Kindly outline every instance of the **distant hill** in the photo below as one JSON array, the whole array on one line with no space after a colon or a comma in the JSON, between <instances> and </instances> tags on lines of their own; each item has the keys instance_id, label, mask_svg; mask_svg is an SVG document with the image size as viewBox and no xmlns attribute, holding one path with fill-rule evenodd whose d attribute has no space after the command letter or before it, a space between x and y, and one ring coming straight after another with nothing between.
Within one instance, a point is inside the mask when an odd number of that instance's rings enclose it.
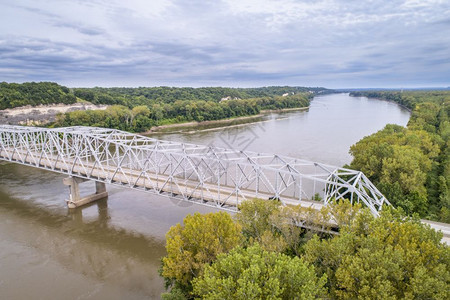
<instances>
[{"instance_id":1,"label":"distant hill","mask_svg":"<svg viewBox=\"0 0 450 300\"><path fill-rule=\"evenodd\" d=\"M76 102L76 97L67 87L56 84L58 83L46 82L29 82L20 84L16 83L12 83L0 82L0 109L4 109L24 106L28 105L35 106L43 104L56 104L60 103L67 104L72 104Z\"/></svg>"}]
</instances>

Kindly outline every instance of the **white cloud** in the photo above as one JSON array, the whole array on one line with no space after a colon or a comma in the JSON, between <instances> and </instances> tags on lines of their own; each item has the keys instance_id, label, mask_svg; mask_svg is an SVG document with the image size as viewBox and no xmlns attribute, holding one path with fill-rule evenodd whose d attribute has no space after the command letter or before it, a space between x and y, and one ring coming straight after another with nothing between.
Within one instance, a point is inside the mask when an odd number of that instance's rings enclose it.
<instances>
[{"instance_id":1,"label":"white cloud","mask_svg":"<svg viewBox=\"0 0 450 300\"><path fill-rule=\"evenodd\" d=\"M425 85L445 82L449 76L448 68L450 41L450 3L446 1L403 1L297 0L225 0L221 1L145 0L38 1L18 0L0 5L0 80L53 80L71 85L99 85L99 78L109 85L151 85L155 84L174 85L223 85L238 84L243 86L281 84L316 85L344 84L349 85L378 85L383 81L390 85L421 82Z\"/></svg>"}]
</instances>

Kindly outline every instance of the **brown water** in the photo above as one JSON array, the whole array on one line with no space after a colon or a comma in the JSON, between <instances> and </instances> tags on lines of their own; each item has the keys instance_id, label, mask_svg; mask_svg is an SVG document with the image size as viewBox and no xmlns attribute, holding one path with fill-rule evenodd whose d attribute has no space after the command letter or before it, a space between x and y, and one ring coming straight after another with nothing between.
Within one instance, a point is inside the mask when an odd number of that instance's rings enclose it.
<instances>
[{"instance_id":1,"label":"brown water","mask_svg":"<svg viewBox=\"0 0 450 300\"><path fill-rule=\"evenodd\" d=\"M157 299L164 289L162 279L157 275L161 257L165 254L164 237L170 226L182 221L184 216L198 211L204 213L214 209L182 202L131 190L108 186L109 197L88 207L69 212L65 205L68 189L62 183L62 175L29 167L8 163L0 163L0 299ZM410 116L409 112L390 102L348 97L345 93L314 98L309 111L267 115L262 122L218 129L192 127L183 133L169 134L158 134L159 138L203 144L210 144L264 152L276 153L339 165L350 162L349 147L364 136L379 130L387 123L406 124ZM88 193L94 189L92 182L81 185L82 193Z\"/></svg>"}]
</instances>

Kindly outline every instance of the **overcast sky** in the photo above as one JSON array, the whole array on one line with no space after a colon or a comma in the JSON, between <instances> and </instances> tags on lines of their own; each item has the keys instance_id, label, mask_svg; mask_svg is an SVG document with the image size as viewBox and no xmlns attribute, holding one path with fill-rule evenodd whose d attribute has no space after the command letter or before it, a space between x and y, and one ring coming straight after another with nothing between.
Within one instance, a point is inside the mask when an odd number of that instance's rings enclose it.
<instances>
[{"instance_id":1,"label":"overcast sky","mask_svg":"<svg viewBox=\"0 0 450 300\"><path fill-rule=\"evenodd\" d=\"M450 0L298 0L216 0L13 0L0 0L0 81L14 82L37 81L54 81L71 87L112 86L224 86L247 87L274 85L321 86L332 88L347 87L405 87L450 86Z\"/></svg>"}]
</instances>

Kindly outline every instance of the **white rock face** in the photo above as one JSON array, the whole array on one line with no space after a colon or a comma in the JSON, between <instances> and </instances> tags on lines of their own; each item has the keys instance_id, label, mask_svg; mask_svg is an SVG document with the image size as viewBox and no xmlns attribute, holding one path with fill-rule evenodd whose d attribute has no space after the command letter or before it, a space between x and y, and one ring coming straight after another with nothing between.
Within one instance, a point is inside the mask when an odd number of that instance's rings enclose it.
<instances>
[{"instance_id":1,"label":"white rock face","mask_svg":"<svg viewBox=\"0 0 450 300\"><path fill-rule=\"evenodd\" d=\"M73 104L68 105L64 104L42 105L33 107L34 106L27 106L14 108L10 109L0 110L0 124L23 125L36 125L43 124L54 121L57 114L62 113L79 110L103 110L107 108L107 105L96 105L89 103L77 103Z\"/></svg>"}]
</instances>

